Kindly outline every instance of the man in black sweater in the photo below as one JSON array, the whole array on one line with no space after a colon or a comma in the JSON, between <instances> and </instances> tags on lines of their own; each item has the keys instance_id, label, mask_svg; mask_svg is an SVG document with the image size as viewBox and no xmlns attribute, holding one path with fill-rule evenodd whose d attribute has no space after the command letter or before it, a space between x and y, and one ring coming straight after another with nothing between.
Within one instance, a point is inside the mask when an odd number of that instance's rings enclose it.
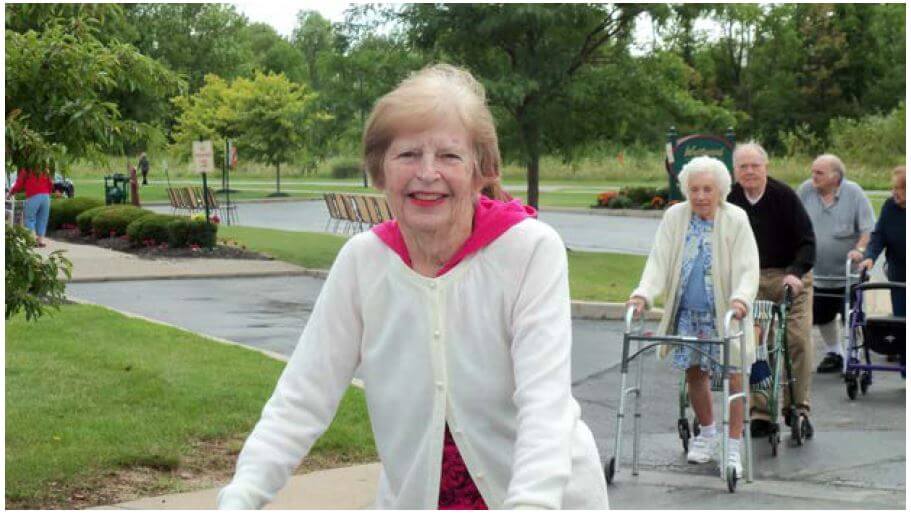
<instances>
[{"instance_id":1,"label":"man in black sweater","mask_svg":"<svg viewBox=\"0 0 911 519\"><path fill-rule=\"evenodd\" d=\"M790 287L793 297L787 324L789 351L795 380L794 397L798 412L806 417L807 436L812 437L813 431L809 421L813 355L810 333L812 328L812 269L815 259L815 239L811 222L803 206L793 190L787 185L768 176L768 157L761 145L752 142L736 146L733 157L736 183L732 188L727 200L747 211L757 244L760 257L760 284L757 299L779 302L783 299L786 286ZM769 422L768 395L755 390L751 396L751 434L758 437L768 435L773 427ZM792 423L787 411L790 406L789 395L785 389L782 409L786 424Z\"/></svg>"}]
</instances>

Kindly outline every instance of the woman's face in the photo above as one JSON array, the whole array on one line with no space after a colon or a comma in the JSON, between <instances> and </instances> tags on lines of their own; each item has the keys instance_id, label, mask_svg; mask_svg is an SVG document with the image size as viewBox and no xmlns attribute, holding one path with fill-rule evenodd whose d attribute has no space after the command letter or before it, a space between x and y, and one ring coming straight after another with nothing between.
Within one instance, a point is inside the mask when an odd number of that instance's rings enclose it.
<instances>
[{"instance_id":1,"label":"woman's face","mask_svg":"<svg viewBox=\"0 0 911 519\"><path fill-rule=\"evenodd\" d=\"M404 231L427 232L437 232L449 230L456 226L471 226L474 201L482 186L480 179L474 176L475 159L469 134L460 122L451 118L425 130L403 131L394 138L386 152L383 163L384 181L383 189L395 217Z\"/></svg>"},{"instance_id":2,"label":"woman's face","mask_svg":"<svg viewBox=\"0 0 911 519\"><path fill-rule=\"evenodd\" d=\"M905 175L897 175L893 178L892 185L892 191L894 200L900 207L904 208L906 205L906 196Z\"/></svg>"},{"instance_id":3,"label":"woman's face","mask_svg":"<svg viewBox=\"0 0 911 519\"><path fill-rule=\"evenodd\" d=\"M706 172L697 172L690 175L688 182L688 196L693 212L704 219L712 219L720 202L720 191L714 180L714 176L710 173Z\"/></svg>"}]
</instances>

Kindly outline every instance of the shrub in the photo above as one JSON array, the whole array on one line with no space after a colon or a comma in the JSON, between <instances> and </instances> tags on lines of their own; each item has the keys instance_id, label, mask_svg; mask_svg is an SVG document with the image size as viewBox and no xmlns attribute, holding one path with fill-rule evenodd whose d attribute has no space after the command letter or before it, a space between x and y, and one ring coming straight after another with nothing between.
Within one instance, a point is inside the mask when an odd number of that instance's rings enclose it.
<instances>
[{"instance_id":1,"label":"shrub","mask_svg":"<svg viewBox=\"0 0 911 519\"><path fill-rule=\"evenodd\" d=\"M61 273L69 280L71 276L72 263L62 255L62 251L54 251L46 260L33 250L35 242L31 232L20 226L13 226L6 224L5 231L5 318L7 320L21 311L25 312L26 320L34 320L46 313L49 308L58 308L65 300L65 280L58 277Z\"/></svg>"},{"instance_id":2,"label":"shrub","mask_svg":"<svg viewBox=\"0 0 911 519\"><path fill-rule=\"evenodd\" d=\"M180 218L167 224L168 236L168 247L177 248L191 246L195 245L201 247L209 248L215 245L217 237L217 225L210 222L192 220Z\"/></svg>"},{"instance_id":3,"label":"shrub","mask_svg":"<svg viewBox=\"0 0 911 519\"><path fill-rule=\"evenodd\" d=\"M611 199L608 205L609 208L618 209L624 209L632 207L633 203L631 199L627 196L621 194Z\"/></svg>"},{"instance_id":4,"label":"shrub","mask_svg":"<svg viewBox=\"0 0 911 519\"><path fill-rule=\"evenodd\" d=\"M904 162L905 150L906 106L902 103L896 108L886 115L870 114L859 119L837 118L830 121L829 131L833 149L844 159L852 159L872 165L891 169L890 166Z\"/></svg>"},{"instance_id":5,"label":"shrub","mask_svg":"<svg viewBox=\"0 0 911 519\"><path fill-rule=\"evenodd\" d=\"M640 205L648 203L657 195L657 189L647 186L628 186L621 189L619 194L630 199L631 202L636 205Z\"/></svg>"},{"instance_id":6,"label":"shrub","mask_svg":"<svg viewBox=\"0 0 911 519\"><path fill-rule=\"evenodd\" d=\"M610 201L619 194L615 191L609 191L607 192L603 192L598 195L598 206L605 207L609 206Z\"/></svg>"},{"instance_id":7,"label":"shrub","mask_svg":"<svg viewBox=\"0 0 911 519\"><path fill-rule=\"evenodd\" d=\"M330 163L331 176L334 178L355 178L361 176L363 173L363 167L360 161L356 159L346 158L335 158Z\"/></svg>"},{"instance_id":8,"label":"shrub","mask_svg":"<svg viewBox=\"0 0 911 519\"><path fill-rule=\"evenodd\" d=\"M188 234L189 230L190 220L186 218L181 218L170 222L166 225L168 233L168 246L172 248L177 248L186 247Z\"/></svg>"},{"instance_id":9,"label":"shrub","mask_svg":"<svg viewBox=\"0 0 911 519\"><path fill-rule=\"evenodd\" d=\"M182 218L183 217L161 214L150 214L142 217L134 221L127 226L126 234L132 244L137 246L141 245L152 246L168 242L169 237L168 230L168 226L171 222Z\"/></svg>"},{"instance_id":10,"label":"shrub","mask_svg":"<svg viewBox=\"0 0 911 519\"><path fill-rule=\"evenodd\" d=\"M92 234L92 221L95 216L111 208L110 206L102 206L104 205L88 209L80 213L76 218L76 223L81 235L86 236Z\"/></svg>"},{"instance_id":11,"label":"shrub","mask_svg":"<svg viewBox=\"0 0 911 519\"><path fill-rule=\"evenodd\" d=\"M48 223L48 230L56 230L65 226L76 225L76 219L83 211L96 207L103 206L104 202L100 200L92 198L73 198L69 199L64 198L51 201L50 213Z\"/></svg>"},{"instance_id":12,"label":"shrub","mask_svg":"<svg viewBox=\"0 0 911 519\"><path fill-rule=\"evenodd\" d=\"M98 238L104 238L116 236L122 236L126 234L126 229L130 223L146 215L155 214L150 211L133 206L112 206L96 215L92 219L92 234Z\"/></svg>"}]
</instances>

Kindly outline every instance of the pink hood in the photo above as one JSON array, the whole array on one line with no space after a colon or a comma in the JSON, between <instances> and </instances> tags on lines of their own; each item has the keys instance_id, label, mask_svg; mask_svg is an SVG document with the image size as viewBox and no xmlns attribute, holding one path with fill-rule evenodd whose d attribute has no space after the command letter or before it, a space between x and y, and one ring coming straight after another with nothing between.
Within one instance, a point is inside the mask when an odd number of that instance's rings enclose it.
<instances>
[{"instance_id":1,"label":"pink hood","mask_svg":"<svg viewBox=\"0 0 911 519\"><path fill-rule=\"evenodd\" d=\"M506 202L496 201L481 195L475 208L472 233L462 246L436 275L441 276L454 267L464 258L490 244L510 228L528 217L536 217L537 213L534 208L524 205L517 199ZM388 246L411 268L412 263L402 234L396 220L390 220L373 227L372 231Z\"/></svg>"}]
</instances>

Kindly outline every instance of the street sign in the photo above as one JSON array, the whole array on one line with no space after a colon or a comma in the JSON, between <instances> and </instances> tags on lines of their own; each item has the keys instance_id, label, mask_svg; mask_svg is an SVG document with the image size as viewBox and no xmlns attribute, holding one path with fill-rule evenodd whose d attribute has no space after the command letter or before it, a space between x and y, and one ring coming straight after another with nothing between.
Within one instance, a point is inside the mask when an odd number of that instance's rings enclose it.
<instances>
[{"instance_id":1,"label":"street sign","mask_svg":"<svg viewBox=\"0 0 911 519\"><path fill-rule=\"evenodd\" d=\"M691 135L679 138L675 128L671 127L667 134L668 140L665 148L666 158L665 163L669 179L669 199L674 200L680 200L684 198L679 187L679 182L677 178L684 165L689 162L692 158L703 155L718 159L725 163L731 175L733 175L733 164L732 155L735 144L735 134L732 128L728 129L724 137L712 135L699 134Z\"/></svg>"},{"instance_id":2,"label":"street sign","mask_svg":"<svg viewBox=\"0 0 911 519\"><path fill-rule=\"evenodd\" d=\"M214 171L214 155L212 142L208 140L206 141L193 141L193 156L194 168L196 173L206 173Z\"/></svg>"}]
</instances>

